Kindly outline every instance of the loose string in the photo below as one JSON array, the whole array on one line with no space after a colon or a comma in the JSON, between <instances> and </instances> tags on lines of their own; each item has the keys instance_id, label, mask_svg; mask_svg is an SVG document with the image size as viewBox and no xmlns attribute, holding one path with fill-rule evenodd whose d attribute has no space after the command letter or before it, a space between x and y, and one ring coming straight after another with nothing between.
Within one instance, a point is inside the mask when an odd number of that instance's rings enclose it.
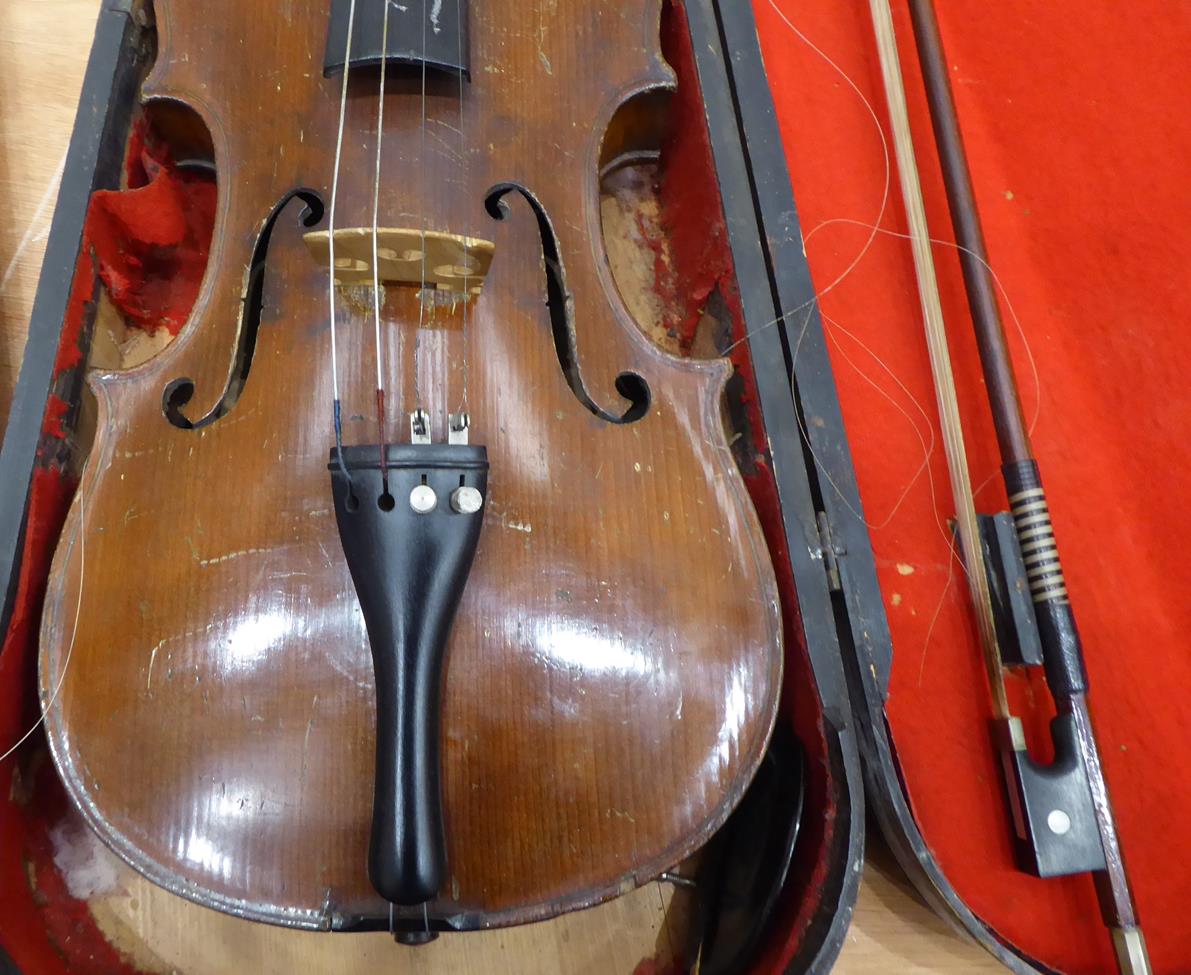
<instances>
[{"instance_id":1,"label":"loose string","mask_svg":"<svg viewBox=\"0 0 1191 975\"><path fill-rule=\"evenodd\" d=\"M772 328L804 310L791 357L791 369L797 363L799 352L820 299L841 284L857 269L879 235L910 241L910 235L886 229L879 225L887 209L891 183L892 167L888 141L875 108L852 77L829 55L796 26L774 0L767 0L770 7L789 30L807 47L839 75L865 108L881 144L883 169L882 190L877 219L874 223L843 217L824 220L817 224L803 238L804 249L821 230L834 225L851 225L866 229L868 234L859 250L841 273L807 299L773 319L756 326L728 345L721 353L726 355L764 330ZM953 241L935 238L927 238L932 245L949 247L972 256L988 270L1020 338L1028 360L1036 393L1034 410L1030 423L1031 432L1037 422L1041 405L1040 380L1036 362L1026 334L1002 280L986 259ZM815 452L807 431L802 428L803 439L821 472L847 509L870 530L882 528L892 520L908 490L923 472L920 466L891 513L877 524L869 522L831 478L830 473ZM906 393L925 417L922 407L886 364L865 347ZM934 430L927 419L933 452ZM982 489L995 475L995 471L977 490ZM829 320L820 310L820 317Z\"/></svg>"},{"instance_id":2,"label":"loose string","mask_svg":"<svg viewBox=\"0 0 1191 975\"><path fill-rule=\"evenodd\" d=\"M910 424L923 449L923 461L900 494L891 511L878 525L863 522L872 530L879 530L890 523L918 479L924 474L927 480L932 516L936 526L949 551L947 576L932 613L923 639L918 678L919 687L923 681L928 649L954 577L954 571L957 561L964 572L963 563L956 548L954 535L944 525L939 515L938 495L930 462L935 446L934 428L923 406L882 358L858 337L832 318L824 314L823 321L831 328L827 333L841 356L859 375L902 414ZM908 397L925 422L929 436L929 444L922 434L917 423L894 398L856 364L836 338L835 332L841 332L862 348ZM864 520L844 496L816 456L815 460L846 507L856 516ZM797 416L799 425L813 455L801 417Z\"/></svg>"},{"instance_id":3,"label":"loose string","mask_svg":"<svg viewBox=\"0 0 1191 975\"><path fill-rule=\"evenodd\" d=\"M944 525L939 515L939 504L933 473L929 463L934 451L935 441L934 429L924 408L886 363L869 346L833 319L824 315L824 321L833 329L827 333L841 356L866 382L898 409L910 424L924 451L923 462L899 496L891 511L879 525L869 526L872 530L879 530L891 522L915 483L924 473L927 480L932 516L938 530L949 550L947 578L937 600L924 636L921 650L918 683L922 684L929 645L940 616L954 577L954 571L957 561L963 572L963 565L955 545L954 535ZM906 395L923 418L930 438L928 444L913 418L899 403L859 367L845 351L834 334L840 331L861 347L893 380ZM847 507L852 510L849 502L832 482L833 486Z\"/></svg>"},{"instance_id":4,"label":"loose string","mask_svg":"<svg viewBox=\"0 0 1191 975\"><path fill-rule=\"evenodd\" d=\"M50 695L44 705L38 718L16 742L0 755L0 764L11 756L44 724L49 712L56 702L63 685L71 660L76 641L83 597L85 565L85 521L84 496L80 490L78 495L79 517L79 552L78 593L70 641L59 673Z\"/></svg>"},{"instance_id":5,"label":"loose string","mask_svg":"<svg viewBox=\"0 0 1191 975\"><path fill-rule=\"evenodd\" d=\"M376 361L376 414L378 433L378 445L383 494L388 496L387 442L386 433L384 371L384 356L381 325L381 293L379 269L378 223L383 143L387 48L391 0L384 0L378 98L376 148L371 235L372 241L373 302Z\"/></svg>"},{"instance_id":6,"label":"loose string","mask_svg":"<svg viewBox=\"0 0 1191 975\"><path fill-rule=\"evenodd\" d=\"M335 287L335 221L345 122L356 0L351 0L347 27L337 135L328 223L329 265L328 294L329 303L331 358L333 390L333 419L335 439L336 461L342 475L350 482L350 477L343 458L341 407L340 391L337 361L337 333Z\"/></svg>"},{"instance_id":7,"label":"loose string","mask_svg":"<svg viewBox=\"0 0 1191 975\"><path fill-rule=\"evenodd\" d=\"M986 259L969 248L947 239L928 237L927 241L933 246L946 247L970 256L983 266L989 274L1019 337L1031 374L1031 380L1035 393L1035 402L1028 429L1032 433L1039 417L1041 404L1040 392L1041 386L1040 376L1035 357L1027 335L1013 304L1009 293L996 271ZM860 220L840 217L821 221L804 238L805 245L823 228L834 225L850 225L872 230L881 235L909 241L911 238L909 234L872 226Z\"/></svg>"},{"instance_id":8,"label":"loose string","mask_svg":"<svg viewBox=\"0 0 1191 975\"><path fill-rule=\"evenodd\" d=\"M821 298L832 291L854 272L869 252L878 234L909 240L911 236L880 227L887 210L891 184L892 168L888 140L874 106L847 72L793 23L775 0L767 0L768 5L793 34L842 78L864 107L880 140L884 173L881 198L876 219L872 223L850 218L834 218L822 221L803 237L804 248L820 230L830 225L847 224L868 229L869 233L860 249L840 274L805 300L772 319L750 329L723 349L721 354L726 355L761 332L785 322L799 312L810 309L802 325L803 332L807 328L815 307ZM949 247L972 256L988 270L1022 341L1029 363L1035 388L1039 392L1030 426L1031 432L1037 421L1041 404L1039 376L1036 363L1023 327L1010 301L1008 292L994 269L983 257L952 241L927 236L930 244Z\"/></svg>"},{"instance_id":9,"label":"loose string","mask_svg":"<svg viewBox=\"0 0 1191 975\"><path fill-rule=\"evenodd\" d=\"M844 69L794 24L774 0L767 0L770 7L793 34L841 77L864 107L872 122L881 144L884 171L878 221L874 223L843 217L822 220L803 237L804 249L821 230L834 225L851 225L867 229L869 233L860 249L839 275L809 298L785 311L780 315L749 330L722 350L724 356L758 334L791 318L801 311L806 312L800 324L792 357L792 369L820 298L837 287L856 270L871 248L878 234L910 241L910 235L883 228L879 224L887 208L892 171L888 142L874 106ZM970 255L987 269L1014 325L1028 362L1035 393L1035 403L1029 426L1032 433L1039 418L1041 406L1041 383L1036 361L1027 336L1003 281L986 259L953 241L928 237L929 244L951 248ZM830 477L829 473L816 454L804 429L803 436L809 450L835 492L851 513L871 529L885 526L890 518L875 526L864 519ZM995 470L976 489L977 493L996 477ZM890 371L896 383L905 388Z\"/></svg>"},{"instance_id":10,"label":"loose string","mask_svg":"<svg viewBox=\"0 0 1191 975\"><path fill-rule=\"evenodd\" d=\"M924 473L929 474L929 464L935 448L935 434L928 415L918 400L880 356L857 336L831 317L822 314L827 333L839 355L862 379L893 406L906 419L918 440L923 452L922 461L901 491L890 510L880 521L875 523L865 519L862 513L856 510L831 478L828 469L816 460L819 467L846 507L871 531L881 530L892 522L913 487ZM908 397L925 422L928 435L924 437L916 421L902 405L852 359L837 338L836 333L842 333L863 350L893 381L898 388ZM809 440L800 415L799 424L805 440ZM934 494L932 481L932 502Z\"/></svg>"},{"instance_id":11,"label":"loose string","mask_svg":"<svg viewBox=\"0 0 1191 975\"><path fill-rule=\"evenodd\" d=\"M930 491L932 515L949 549L948 576L933 614L924 641L919 679L924 669L927 649L952 581L956 558L966 576L968 571L956 549L954 536L941 524L933 476L929 463L934 447L934 429L921 405L883 361L869 348L827 316L821 315L825 322L834 325L863 347L909 397L926 421L930 436L928 447L911 417L846 355L833 335L832 339L846 361L905 415L923 446L924 458L888 515L877 525L868 522L834 481L814 449L801 416L797 417L803 439L817 466L847 509L870 529L878 529L888 524L900 508L913 485L925 471ZM806 310L792 355L792 363L796 363L801 344L812 319L818 299L835 288L854 271L871 247L877 233L913 241L912 236L881 228L878 224L845 218L835 218L816 225L803 239L804 248L819 231L830 225L849 224L866 228L870 232L860 250L840 275L806 301L788 310L773 320L751 329L724 350L725 354L754 335ZM769 6L792 33L840 75L865 107L880 137L885 170L879 220L884 215L889 191L891 170L888 146L880 121L872 105L857 85L838 64L808 38L773 0L768 0ZM989 272L1019 335L1028 361L1035 392L1035 403L1029 426L1031 433L1037 423L1041 408L1041 386L1037 365L1027 337L1006 288L997 273L985 259L954 242L928 237L923 230L921 241L926 246L947 246L975 257ZM994 470L970 495L978 494L997 476ZM1001 703L994 681L993 693L998 708Z\"/></svg>"},{"instance_id":12,"label":"loose string","mask_svg":"<svg viewBox=\"0 0 1191 975\"><path fill-rule=\"evenodd\" d=\"M872 231L857 254L838 276L802 303L788 310L773 320L748 331L724 350L722 354L727 355L736 347L759 332L776 325L797 312L809 308L813 309L818 300L833 290L854 271L867 254L876 238L879 226L883 221L888 206L892 171L888 141L875 109L856 83L839 64L808 38L787 16L774 0L767 0L768 4L790 31L840 76L861 102L870 116L881 144L884 172L882 193L877 215L871 225Z\"/></svg>"},{"instance_id":13,"label":"loose string","mask_svg":"<svg viewBox=\"0 0 1191 975\"><path fill-rule=\"evenodd\" d=\"M998 275L988 262L968 249L952 241L934 238L928 238L932 245L951 248L971 255L987 269L1006 306L1006 310L1022 343L1023 352L1029 365L1034 393L1034 405L1029 424L1029 432L1033 432L1039 419L1041 407L1041 382L1035 357L1027 336L1007 291ZM886 526L900 505L900 499L894 511L880 522L875 524L867 520L832 479L828 468L821 462L810 441L809 435L798 416L804 440L808 449L824 477L847 509L870 530L877 530ZM808 307L798 330L791 358L791 370L796 365L802 344L815 310ZM823 221L804 237L804 246L823 227L842 224L858 226L873 230L872 226L862 221L846 218L835 218ZM880 357L867 346L863 346L913 402L918 410L926 416L921 406L904 384ZM909 241L910 235L882 228L875 228L877 234ZM978 494L998 475L994 469L972 493ZM778 324L780 318L750 331L746 337ZM819 316L826 323L839 325L820 309ZM863 345L857 337L844 330L842 331L859 344ZM737 340L728 349L734 348L742 340ZM931 436L933 445L934 430L931 426Z\"/></svg>"}]
</instances>

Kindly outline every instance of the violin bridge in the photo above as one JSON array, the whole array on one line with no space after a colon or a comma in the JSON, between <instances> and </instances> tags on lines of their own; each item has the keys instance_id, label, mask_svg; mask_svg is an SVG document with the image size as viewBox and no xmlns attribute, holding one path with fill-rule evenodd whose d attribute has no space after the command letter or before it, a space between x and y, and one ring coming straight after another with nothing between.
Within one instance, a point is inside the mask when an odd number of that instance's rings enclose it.
<instances>
[{"instance_id":1,"label":"violin bridge","mask_svg":"<svg viewBox=\"0 0 1191 975\"><path fill-rule=\"evenodd\" d=\"M377 228L376 255L380 282L384 284L407 284L467 295L476 295L480 293L496 247L491 241L444 232L405 228ZM339 286L373 284L373 233L371 227L354 227L335 230L335 282ZM304 240L314 260L325 268L330 261L330 240L328 230L305 233Z\"/></svg>"}]
</instances>

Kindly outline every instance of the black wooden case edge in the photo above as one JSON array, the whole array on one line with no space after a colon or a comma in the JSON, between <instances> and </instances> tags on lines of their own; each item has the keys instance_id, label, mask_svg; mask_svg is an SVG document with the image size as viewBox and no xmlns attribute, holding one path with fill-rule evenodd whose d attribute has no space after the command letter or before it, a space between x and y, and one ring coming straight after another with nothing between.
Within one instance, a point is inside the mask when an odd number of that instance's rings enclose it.
<instances>
[{"instance_id":1,"label":"black wooden case edge","mask_svg":"<svg viewBox=\"0 0 1191 975\"><path fill-rule=\"evenodd\" d=\"M767 327L786 310L805 304L814 295L751 8L747 0L684 0L696 64L760 406L781 507L801 623L822 708L832 776L838 789L839 838L826 881L835 891L803 937L803 946L788 968L788 972L829 972L841 949L858 892L864 853L864 797L859 746L841 643L851 632L847 613L855 613L853 621L875 606L874 630L887 633L867 534L856 540L856 576L846 606L829 587L817 514L823 507L813 458L804 450L798 413L804 378L811 382L819 399L815 412L826 420L815 450L838 458L842 486L855 488L839 407L814 303L807 308L815 318L797 358L793 397L790 346L786 324ZM871 580L864 580L864 548Z\"/></svg>"},{"instance_id":2,"label":"black wooden case edge","mask_svg":"<svg viewBox=\"0 0 1191 975\"><path fill-rule=\"evenodd\" d=\"M0 637L8 631L19 583L29 501L34 469L49 460L42 456L42 423L50 395L68 391L73 410L81 391L83 368L55 379L55 367L92 191L119 186L126 141L146 54L142 15L134 13L138 0L107 0L101 8L84 78L34 300L22 362L0 450ZM0 948L0 975L22 975L12 959ZM51 460L65 464L66 456L54 456Z\"/></svg>"}]
</instances>

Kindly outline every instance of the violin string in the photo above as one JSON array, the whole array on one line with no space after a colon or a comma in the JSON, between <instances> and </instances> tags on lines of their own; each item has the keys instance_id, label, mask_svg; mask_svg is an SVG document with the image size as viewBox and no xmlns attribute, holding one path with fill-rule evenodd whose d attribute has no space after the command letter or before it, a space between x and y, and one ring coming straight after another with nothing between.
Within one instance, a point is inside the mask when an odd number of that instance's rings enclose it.
<instances>
[{"instance_id":1,"label":"violin string","mask_svg":"<svg viewBox=\"0 0 1191 975\"><path fill-rule=\"evenodd\" d=\"M813 308L821 298L833 290L853 273L871 248L878 233L910 240L909 236L880 227L887 208L891 185L892 168L888 140L875 108L851 76L832 58L799 29L775 0L767 0L768 5L793 34L842 78L866 109L881 142L884 171L882 196L877 218L873 223L847 218L824 220L803 237L804 248L818 231L829 225L848 224L868 228L869 234L860 250L839 275L803 302L787 310L775 318L751 329L721 351L727 356L734 349L757 334L783 322L800 311ZM1008 292L995 270L987 260L955 242L929 237L930 244L950 247L972 256L988 270L1012 320L1023 345L1030 367L1036 395L1030 430L1036 425L1041 407L1041 383L1034 356L1024 329L1009 298ZM989 483L987 478L977 491Z\"/></svg>"},{"instance_id":2,"label":"violin string","mask_svg":"<svg viewBox=\"0 0 1191 975\"><path fill-rule=\"evenodd\" d=\"M1034 402L1028 427L1031 434L1036 427L1041 411L1041 380L1033 350L1007 290L993 268L978 255L971 254L987 268L1004 302L1010 318L1021 341L1023 352L1029 365L1034 397ZM836 485L807 438L807 431L803 429L804 442L832 488L850 512L871 529L883 528L888 522L888 518L875 525L865 520ZM791 370L797 363L800 350L813 316L814 307L805 304L799 307L805 310L791 357ZM820 222L804 239L804 246L821 228L835 224L853 225L872 230L871 224L848 218L834 218ZM875 353L866 346L864 350L876 359L899 387L913 399L905 385ZM951 241L931 238L929 243L971 253L971 251ZM908 241L910 235L877 227L878 234ZM974 489L973 494L978 494L998 476L996 468ZM833 321L820 309L820 318L825 322ZM726 351L732 351L743 339L731 344ZM760 326L744 337L760 331L767 326ZM845 333L859 343L857 338L849 333ZM915 404L921 412L921 407L915 398ZM931 434L933 439L934 429L931 425Z\"/></svg>"},{"instance_id":3,"label":"violin string","mask_svg":"<svg viewBox=\"0 0 1191 975\"><path fill-rule=\"evenodd\" d=\"M930 477L929 463L934 452L936 439L929 417L919 401L909 390L883 359L857 336L831 317L822 314L827 334L839 355L862 379L893 406L906 419L918 440L923 452L922 460L909 480L902 489L890 510L881 520L874 523L866 519L841 495L841 499L857 518L861 520L870 531L877 531L887 526L897 514L913 487L925 472ZM836 333L842 333L863 350L893 381L896 386L907 396L926 424L927 436L924 437L916 421L896 399L854 361L839 341ZM830 479L828 472L824 469L823 473ZM932 483L932 502L934 494Z\"/></svg>"},{"instance_id":4,"label":"violin string","mask_svg":"<svg viewBox=\"0 0 1191 975\"><path fill-rule=\"evenodd\" d=\"M817 45L797 27L773 0L768 0L770 6L793 34L842 78L865 108L881 143L883 167L882 192L877 223L841 219L824 221L814 227L803 239L804 248L818 231L834 223L850 223L865 227L869 232L860 250L840 274L806 301L787 311L776 319L751 330L724 350L725 354L753 335L782 321L801 310L805 311L791 357L791 371L796 366L802 345L820 298L839 285L855 271L873 244L878 233L891 233L878 226L887 208L891 184L892 168L888 142L874 106L840 64ZM844 358L860 376L903 413L923 448L923 459L887 515L877 523L869 522L836 483L815 449L800 413L795 412L802 439L820 472L845 508L871 531L879 530L891 523L917 480L925 473L928 481L932 517L949 547L954 551L953 541L940 519L935 485L930 463L935 444L934 426L921 404L883 359L859 339L820 309L820 316L824 323L833 325L860 345L892 379L911 401L924 419L930 438L928 446L915 423L902 407L844 353L837 340L832 337Z\"/></svg>"},{"instance_id":5,"label":"violin string","mask_svg":"<svg viewBox=\"0 0 1191 975\"><path fill-rule=\"evenodd\" d=\"M465 13L462 0L456 0L458 83L458 115L459 143L465 188L469 186L469 160L465 135L464 74L463 61L464 57L463 44L463 37L465 26L463 20ZM470 268L469 236L464 235L463 265L464 269L463 280L462 315L461 325L462 331L462 371L460 412L466 414L468 409L469 351L470 338L468 327L468 306L471 299L469 282Z\"/></svg>"},{"instance_id":6,"label":"violin string","mask_svg":"<svg viewBox=\"0 0 1191 975\"><path fill-rule=\"evenodd\" d=\"M996 271L986 259L954 241L931 237L926 240L933 246L947 247L969 255L980 263L989 273L1010 317L1029 365L1034 393L1034 406L1029 424L1030 433L1036 427L1041 411L1041 378L1030 342L1005 286ZM852 273L859 261L854 259L843 274L830 285L777 317L751 329L723 349L720 354L727 356L736 348L756 335L785 321L799 311L807 311L802 328L806 330L818 299ZM881 235L910 241L910 235L880 227L858 219L840 217L823 220L803 237L804 250L819 230L831 225L850 225L870 229L870 234L863 251L868 249L874 236ZM981 483L981 489L987 484L987 480Z\"/></svg>"},{"instance_id":7,"label":"violin string","mask_svg":"<svg viewBox=\"0 0 1191 975\"><path fill-rule=\"evenodd\" d=\"M891 521L912 487L924 472L926 476L933 519L949 550L947 561L947 576L932 613L923 639L917 684L922 685L929 646L954 579L955 566L958 562L962 570L964 565L956 549L954 536L943 524L939 514L937 488L929 462L935 446L934 428L925 409L884 361L869 346L835 320L824 314L824 321L832 327L828 334L846 362L904 415L913 428L924 450L923 463L902 492L893 508L881 523L869 529L876 530L883 527ZM836 332L841 332L861 347L893 380L912 402L926 424L930 439L929 446L924 439L916 422L885 390L862 370L846 353L836 337Z\"/></svg>"},{"instance_id":8,"label":"violin string","mask_svg":"<svg viewBox=\"0 0 1191 975\"><path fill-rule=\"evenodd\" d=\"M824 315L824 320L851 338L868 353L905 393L925 420L930 437L929 446L922 436L917 425L906 411L841 349L841 355L856 372L904 415L911 426L923 449L923 460L897 499L891 511L878 523L871 522L852 504L850 499L838 485L814 448L801 413L797 410L795 416L802 439L821 474L845 508L870 531L877 531L887 526L898 512L916 481L925 473L928 483L932 515L941 534L950 545L950 537L939 516L937 496L932 472L929 463L934 450L935 434L928 415L919 401L881 358L858 338L834 320ZM811 316L808 311L791 355L792 363L797 361ZM836 347L840 348L836 339Z\"/></svg>"},{"instance_id":9,"label":"violin string","mask_svg":"<svg viewBox=\"0 0 1191 975\"><path fill-rule=\"evenodd\" d=\"M891 187L892 168L888 141L878 115L872 103L863 93L857 84L845 70L796 26L774 0L767 0L769 5L789 30L836 73L840 76L861 102L869 115L880 140L884 169L883 188L876 218L871 225L872 231L857 254L839 275L805 301L772 320L750 330L723 350L722 354L727 355L737 346L759 332L776 325L800 310L814 307L818 300L833 290L855 270L867 254L877 236L877 229L883 221L888 206Z\"/></svg>"},{"instance_id":10,"label":"violin string","mask_svg":"<svg viewBox=\"0 0 1191 975\"><path fill-rule=\"evenodd\" d=\"M924 637L920 658L918 681L918 687L922 686L929 646L937 624L942 614L943 607L950 592L954 578L954 570L957 563L963 570L963 561L953 539L949 534L948 542L950 551L947 561L948 569L947 576L937 601Z\"/></svg>"},{"instance_id":11,"label":"violin string","mask_svg":"<svg viewBox=\"0 0 1191 975\"><path fill-rule=\"evenodd\" d=\"M356 0L350 0L346 38L337 135L328 223L329 265L328 291L330 322L330 337L333 392L333 418L337 464L343 476L350 482L350 478L343 457L341 405L337 358L335 254L335 221L345 122Z\"/></svg>"},{"instance_id":12,"label":"violin string","mask_svg":"<svg viewBox=\"0 0 1191 975\"><path fill-rule=\"evenodd\" d=\"M881 142L884 171L882 195L877 224L848 218L835 218L822 221L803 237L804 249L820 230L833 225L850 225L862 227L869 231L862 247L839 275L805 301L787 310L781 315L750 330L721 351L725 355L755 335L784 321L800 311L806 311L792 355L792 367L796 364L799 350L819 299L838 286L856 270L879 234L908 240L909 236L879 226L887 207L891 184L892 166L887 138L874 106L840 64L824 51L796 26L774 0L766 1L788 29L804 44L840 76L862 104L871 120ZM1031 432L1036 425L1041 410L1041 384L1036 362L1028 339L1005 286L996 271L986 260L953 241L930 238L930 243L971 254L988 270L1012 320L1028 361L1035 394L1034 408L1029 425ZM803 430L804 441L821 470L826 471ZM832 488L851 511L852 505L833 482ZM996 477L995 470L976 490L980 490Z\"/></svg>"},{"instance_id":13,"label":"violin string","mask_svg":"<svg viewBox=\"0 0 1191 975\"><path fill-rule=\"evenodd\" d=\"M78 494L79 518L79 546L78 593L70 641L60 670L50 695L42 707L40 715L16 742L0 755L0 763L8 759L43 725L50 710L56 702L63 685L71 660L77 636L83 598L83 587L85 576L85 521L84 496L81 490Z\"/></svg>"},{"instance_id":14,"label":"violin string","mask_svg":"<svg viewBox=\"0 0 1191 975\"><path fill-rule=\"evenodd\" d=\"M972 257L986 269L992 279L1021 342L1023 353L1029 366L1034 394L1034 406L1028 428L1032 434L1039 418L1041 406L1041 380L1036 360L1030 342L1007 289L996 271L988 261L968 248L954 241L933 237L927 239L931 245L949 248ZM830 225L850 225L876 230L877 234L907 241L911 239L909 234L884 228L874 228L865 222L849 218L838 217L820 221L804 239L804 245L820 230Z\"/></svg>"},{"instance_id":15,"label":"violin string","mask_svg":"<svg viewBox=\"0 0 1191 975\"><path fill-rule=\"evenodd\" d=\"M384 0L383 9L381 51L379 75L376 146L371 236L372 250L373 302L376 364L376 412L378 432L378 445L383 494L388 495L389 491L387 461L387 448L385 406L384 359L381 324L381 294L379 264L378 229L384 122L385 91L387 56L387 43L390 15L390 0Z\"/></svg>"},{"instance_id":16,"label":"violin string","mask_svg":"<svg viewBox=\"0 0 1191 975\"><path fill-rule=\"evenodd\" d=\"M419 355L425 314L427 257L426 248L426 231L427 225L426 202L423 196L421 207L421 262L420 285L418 293L418 325L415 333L414 360L415 409L422 409L421 381L419 365ZM419 162L422 173L427 172L428 164L426 151L427 113L427 68L426 64L427 42L427 21L429 14L424 3L422 7L421 30L421 102Z\"/></svg>"},{"instance_id":17,"label":"violin string","mask_svg":"<svg viewBox=\"0 0 1191 975\"><path fill-rule=\"evenodd\" d=\"M837 286L855 270L873 243L877 232L906 240L908 235L880 228L890 189L891 166L888 142L876 111L855 82L838 64L796 27L774 0L767 0L769 5L792 33L842 77L865 107L881 140L885 174L879 222L872 224L846 218L826 220L815 226L803 239L804 250L814 234L828 225L851 224L867 228L870 232L861 249L840 275L805 302L788 310L773 320L750 330L724 350L724 355L754 335L783 321L802 310L806 311L792 357L792 368L819 299ZM932 514L948 547L948 573L924 637L920 661L919 682L923 680L928 648L953 581L955 565L967 576L967 571L952 534L941 523L933 474L927 462L925 469L930 493ZM988 270L1013 322L1029 364L1035 397L1029 428L1032 433L1040 417L1042 396L1040 376L1030 343L1005 286L996 272L982 256L974 254L953 241L928 238L930 245L946 246L971 254ZM833 481L811 444L807 432L798 416L802 437L817 466L825 475L833 490L855 516L864 520ZM880 358L865 347L881 366L910 397L919 411L927 420L933 450L934 426L920 404ZM996 478L995 470L973 492L974 497ZM882 527L892 518L905 496L904 491L891 513L881 523ZM910 486L921 476L921 468L911 479ZM826 322L833 321L823 314Z\"/></svg>"}]
</instances>

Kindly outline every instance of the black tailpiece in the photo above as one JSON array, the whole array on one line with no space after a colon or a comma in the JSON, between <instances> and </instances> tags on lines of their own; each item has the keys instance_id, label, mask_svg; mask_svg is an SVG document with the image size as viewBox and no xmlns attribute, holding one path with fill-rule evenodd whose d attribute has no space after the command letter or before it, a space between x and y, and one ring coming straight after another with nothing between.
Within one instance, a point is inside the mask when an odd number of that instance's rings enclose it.
<instances>
[{"instance_id":1,"label":"black tailpiece","mask_svg":"<svg viewBox=\"0 0 1191 975\"><path fill-rule=\"evenodd\" d=\"M340 538L363 613L373 657L376 689L376 760L373 817L368 863L369 880L384 899L399 905L417 905L432 899L442 886L446 864L440 776L440 726L442 674L449 632L478 546L488 469L486 449L480 445L415 443L387 446L388 492L384 487L378 445L343 447L343 471L333 447L329 467Z\"/></svg>"}]
</instances>

